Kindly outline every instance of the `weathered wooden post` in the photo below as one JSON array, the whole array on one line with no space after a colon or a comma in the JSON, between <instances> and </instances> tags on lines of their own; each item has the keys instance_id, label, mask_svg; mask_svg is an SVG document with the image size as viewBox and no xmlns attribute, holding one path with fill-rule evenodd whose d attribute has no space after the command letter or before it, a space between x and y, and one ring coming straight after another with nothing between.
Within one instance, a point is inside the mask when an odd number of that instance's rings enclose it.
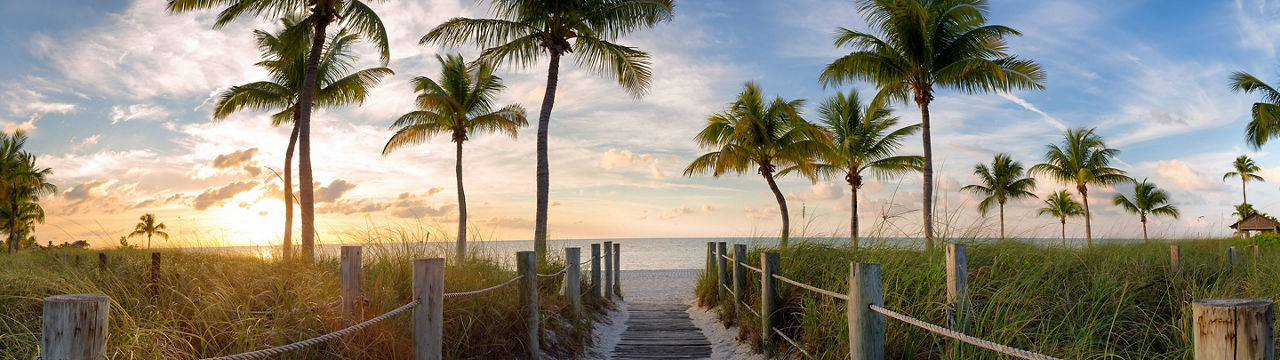
<instances>
[{"instance_id":1,"label":"weathered wooden post","mask_svg":"<svg viewBox=\"0 0 1280 360\"><path fill-rule=\"evenodd\" d=\"M108 331L110 300L108 296L100 294L66 294L43 298L42 331L40 350L40 358L51 360L97 360L106 358L106 336Z\"/></svg>"},{"instance_id":2,"label":"weathered wooden post","mask_svg":"<svg viewBox=\"0 0 1280 360\"><path fill-rule=\"evenodd\" d=\"M613 278L613 247L611 241L606 241L603 246L604 250L604 286L602 290L605 300L612 300Z\"/></svg>"},{"instance_id":3,"label":"weathered wooden post","mask_svg":"<svg viewBox=\"0 0 1280 360\"><path fill-rule=\"evenodd\" d=\"M149 287L152 297L158 296L160 266L161 262L161 255L157 252L151 252L151 264L149 269L150 279L150 283Z\"/></svg>"},{"instance_id":4,"label":"weathered wooden post","mask_svg":"<svg viewBox=\"0 0 1280 360\"><path fill-rule=\"evenodd\" d=\"M603 289L600 282L601 280L601 258L600 244L591 244L591 249L592 257L591 261L592 265L591 274L591 285L590 292L592 297L597 303L601 302Z\"/></svg>"},{"instance_id":5,"label":"weathered wooden post","mask_svg":"<svg viewBox=\"0 0 1280 360\"><path fill-rule=\"evenodd\" d=\"M568 269L564 280L566 285L565 291L565 295L569 303L570 310L576 321L581 315L580 274L580 248L575 247L565 248L565 257Z\"/></svg>"},{"instance_id":6,"label":"weathered wooden post","mask_svg":"<svg viewBox=\"0 0 1280 360\"><path fill-rule=\"evenodd\" d=\"M964 333L967 328L967 321L969 310L969 303L967 293L967 252L965 244L951 244L945 246L946 263L947 299L953 312L951 329Z\"/></svg>"},{"instance_id":7,"label":"weathered wooden post","mask_svg":"<svg viewBox=\"0 0 1280 360\"><path fill-rule=\"evenodd\" d=\"M1254 271L1257 271L1258 269L1259 264L1260 260L1260 252L1259 245L1252 245L1253 261Z\"/></svg>"},{"instance_id":8,"label":"weathered wooden post","mask_svg":"<svg viewBox=\"0 0 1280 360\"><path fill-rule=\"evenodd\" d=\"M849 350L852 360L883 360L885 335L883 315L871 309L871 305L883 306L883 301L880 264L868 263L855 263L851 262L849 278L847 312L849 335Z\"/></svg>"},{"instance_id":9,"label":"weathered wooden post","mask_svg":"<svg viewBox=\"0 0 1280 360\"><path fill-rule=\"evenodd\" d=\"M413 320L414 360L437 360L442 359L443 338L443 301L445 260L441 258L430 258L413 260L412 287L414 300L418 302L413 311Z\"/></svg>"},{"instance_id":10,"label":"weathered wooden post","mask_svg":"<svg viewBox=\"0 0 1280 360\"><path fill-rule=\"evenodd\" d=\"M1227 261L1229 265L1233 266L1237 265L1238 261L1237 250L1236 246L1230 246L1227 250L1226 257L1227 255Z\"/></svg>"},{"instance_id":11,"label":"weathered wooden post","mask_svg":"<svg viewBox=\"0 0 1280 360\"><path fill-rule=\"evenodd\" d=\"M105 268L107 265L107 257L105 253L100 252L99 254L98 252L99 266L101 268Z\"/></svg>"},{"instance_id":12,"label":"weathered wooden post","mask_svg":"<svg viewBox=\"0 0 1280 360\"><path fill-rule=\"evenodd\" d=\"M362 250L361 246L355 245L349 246L342 246L340 250L340 295L341 311L343 315L349 319L355 318L356 313L359 308L361 280L362 260Z\"/></svg>"},{"instance_id":13,"label":"weathered wooden post","mask_svg":"<svg viewBox=\"0 0 1280 360\"><path fill-rule=\"evenodd\" d=\"M1260 299L1203 299L1194 301L1192 305L1193 314L1194 360L1233 360L1237 359L1260 360L1275 360L1276 356L1274 328L1275 320L1272 300Z\"/></svg>"},{"instance_id":14,"label":"weathered wooden post","mask_svg":"<svg viewBox=\"0 0 1280 360\"><path fill-rule=\"evenodd\" d=\"M522 251L517 253L517 272L523 277L519 282L521 303L524 304L526 333L524 341L525 345L525 358L536 360L539 356L539 319L537 278L537 257L535 252L529 251Z\"/></svg>"},{"instance_id":15,"label":"weathered wooden post","mask_svg":"<svg viewBox=\"0 0 1280 360\"><path fill-rule=\"evenodd\" d=\"M771 357L777 354L777 345L774 331L772 329L777 317L779 299L777 292L778 280L772 276L779 273L780 258L777 252L763 252L761 256L761 266L762 271L761 278L761 337L764 347L766 357Z\"/></svg>"},{"instance_id":16,"label":"weathered wooden post","mask_svg":"<svg viewBox=\"0 0 1280 360\"><path fill-rule=\"evenodd\" d=\"M717 250L715 260L717 271L717 277L718 301L722 306L728 298L726 288L730 285L729 270L726 268L728 263L726 258L727 254L727 246L726 242L718 242L716 248Z\"/></svg>"},{"instance_id":17,"label":"weathered wooden post","mask_svg":"<svg viewBox=\"0 0 1280 360\"><path fill-rule=\"evenodd\" d=\"M714 261L715 249L715 242L707 242L706 257L706 261L705 272L707 275L711 275L715 274L716 270Z\"/></svg>"},{"instance_id":18,"label":"weathered wooden post","mask_svg":"<svg viewBox=\"0 0 1280 360\"><path fill-rule=\"evenodd\" d=\"M1180 259L1180 245L1170 245L1171 267L1171 273L1178 274L1182 272L1182 269Z\"/></svg>"},{"instance_id":19,"label":"weathered wooden post","mask_svg":"<svg viewBox=\"0 0 1280 360\"><path fill-rule=\"evenodd\" d=\"M746 255L746 244L734 244L733 249L734 258L733 273L733 295L732 299L734 303L734 314L733 321L737 321L743 309L741 309L744 297L745 282L746 268L743 266Z\"/></svg>"},{"instance_id":20,"label":"weathered wooden post","mask_svg":"<svg viewBox=\"0 0 1280 360\"><path fill-rule=\"evenodd\" d=\"M614 243L613 260L613 294L617 297L621 298L622 293L620 284L621 280L620 264L621 260L620 253L620 243Z\"/></svg>"},{"instance_id":21,"label":"weathered wooden post","mask_svg":"<svg viewBox=\"0 0 1280 360\"><path fill-rule=\"evenodd\" d=\"M78 268L81 264L81 258L79 254L78 254L74 256L74 266Z\"/></svg>"}]
</instances>

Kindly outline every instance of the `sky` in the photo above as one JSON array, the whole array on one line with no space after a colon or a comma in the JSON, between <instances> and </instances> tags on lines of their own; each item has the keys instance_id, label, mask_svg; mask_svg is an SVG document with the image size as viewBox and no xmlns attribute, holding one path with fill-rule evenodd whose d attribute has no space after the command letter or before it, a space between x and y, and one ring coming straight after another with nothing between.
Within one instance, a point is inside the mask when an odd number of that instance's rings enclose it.
<instances>
[{"instance_id":1,"label":"sky","mask_svg":"<svg viewBox=\"0 0 1280 360\"><path fill-rule=\"evenodd\" d=\"M112 246L148 211L167 224L174 238L160 246L272 244L282 237L283 207L276 172L282 167L289 129L271 127L267 113L243 112L215 122L211 115L215 95L231 86L266 79L251 34L254 29L276 29L273 20L247 18L214 30L211 12L167 14L162 0L51 1L0 1L0 41L9 44L0 59L0 127L29 131L28 147L53 174L59 193L42 200L48 217L34 232L41 243L84 239L96 246ZM931 106L941 232L945 236L992 236L996 218L975 211L979 198L958 189L977 180L971 169L1000 151L1029 166L1042 160L1046 145L1058 141L1066 127L1093 127L1120 153L1115 164L1137 179L1147 178L1169 192L1182 217L1150 219L1152 237L1228 236L1233 204L1240 202L1240 183L1221 179L1235 157L1246 153L1257 160L1266 179L1280 181L1280 156L1244 145L1243 134L1253 96L1231 92L1227 79L1232 71L1246 71L1269 81L1279 81L1280 3L1257 0L1213 1L992 0L990 23L1012 26L1024 35L1009 40L1014 54L1037 61L1048 74L1045 90L970 95L942 89ZM551 203L550 232L553 238L612 238L776 236L780 214L765 181L756 174L682 176L685 165L704 152L692 139L711 114L724 108L749 80L760 84L768 96L808 100L806 118L816 122L816 104L838 92L858 91L868 98L875 88L863 83L823 88L816 80L823 66L849 51L831 44L835 28L867 28L852 0L736 1L678 1L673 20L618 40L652 54L654 78L650 92L637 100L610 80L564 62L550 128ZM423 0L374 3L390 34L393 76L384 80L363 105L316 111L312 134L320 241L337 242L373 229L432 233L433 239L451 239L457 219L453 146L445 136L383 156L393 119L413 109L412 76L439 76L435 55L457 52L474 59L479 49L420 46L416 40L449 17L489 17L485 2ZM479 135L464 144L465 179L472 235L484 240L530 240L534 211L534 126L517 136ZM791 211L793 234L848 236L850 188L841 180L812 182L797 176L779 179ZM871 180L858 194L864 235L920 236L920 175ZM1131 192L1130 187L1090 189L1095 237L1140 238L1138 218L1111 205L1112 195ZM499 69L508 87L497 103L524 105L532 122L544 94L546 62L529 67ZM1038 199L1012 201L1006 211L1010 235L1026 237L1057 237L1058 219L1035 216ZM1250 200L1263 212L1280 212L1280 186L1267 182L1249 184ZM908 103L894 106L904 123L919 122L919 109ZM1041 197L1067 186L1042 178L1035 193ZM376 52L362 45L360 67L376 66ZM1083 237L1082 219L1068 220L1067 237ZM902 147L903 154L921 154L918 136Z\"/></svg>"}]
</instances>

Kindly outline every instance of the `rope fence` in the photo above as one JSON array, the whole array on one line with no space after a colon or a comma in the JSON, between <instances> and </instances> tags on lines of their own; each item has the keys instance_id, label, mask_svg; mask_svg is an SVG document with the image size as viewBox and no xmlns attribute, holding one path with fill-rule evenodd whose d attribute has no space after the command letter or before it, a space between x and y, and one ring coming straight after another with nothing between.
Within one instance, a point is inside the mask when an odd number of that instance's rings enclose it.
<instances>
[{"instance_id":1,"label":"rope fence","mask_svg":"<svg viewBox=\"0 0 1280 360\"><path fill-rule=\"evenodd\" d=\"M524 275L519 275L507 281L497 285L488 288L470 291L463 292L447 293L443 294L444 298L461 297L481 294L496 290L500 288L504 287L524 278Z\"/></svg>"},{"instance_id":2,"label":"rope fence","mask_svg":"<svg viewBox=\"0 0 1280 360\"><path fill-rule=\"evenodd\" d=\"M798 281L793 280L773 273L772 277L795 286L821 294L843 300L848 301L848 297L847 295L834 292L798 282Z\"/></svg>"},{"instance_id":3,"label":"rope fence","mask_svg":"<svg viewBox=\"0 0 1280 360\"><path fill-rule=\"evenodd\" d=\"M884 315L932 332L977 346L981 347L1007 355L1030 360L1062 360L1062 359L1015 348L1011 347L974 337L936 325L872 304L870 309Z\"/></svg>"},{"instance_id":4,"label":"rope fence","mask_svg":"<svg viewBox=\"0 0 1280 360\"><path fill-rule=\"evenodd\" d=\"M808 358L811 359L815 358L809 353L793 339L788 336L776 327L775 326L772 330L788 343L795 349L798 350Z\"/></svg>"},{"instance_id":5,"label":"rope fence","mask_svg":"<svg viewBox=\"0 0 1280 360\"><path fill-rule=\"evenodd\" d=\"M414 307L419 304L418 301L413 301L399 307L379 316L337 331L317 337L277 347L250 352L235 355L213 358L207 358L203 360L242 360L258 358L279 354L286 352L300 349L321 343L349 334L392 317Z\"/></svg>"}]
</instances>

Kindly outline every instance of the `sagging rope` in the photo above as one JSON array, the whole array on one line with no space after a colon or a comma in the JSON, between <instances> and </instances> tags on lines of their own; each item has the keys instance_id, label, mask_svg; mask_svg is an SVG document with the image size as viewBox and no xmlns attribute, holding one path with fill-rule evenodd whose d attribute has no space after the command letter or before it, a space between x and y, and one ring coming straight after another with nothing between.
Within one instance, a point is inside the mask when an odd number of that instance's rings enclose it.
<instances>
[{"instance_id":1,"label":"sagging rope","mask_svg":"<svg viewBox=\"0 0 1280 360\"><path fill-rule=\"evenodd\" d=\"M498 289L508 285L522 279L525 275L520 275L505 282L488 288L477 290L464 292L448 293L442 294L445 298L466 296L480 294Z\"/></svg>"},{"instance_id":2,"label":"sagging rope","mask_svg":"<svg viewBox=\"0 0 1280 360\"><path fill-rule=\"evenodd\" d=\"M872 304L869 308L884 315L910 324L935 333L1007 355L1030 360L1063 360L1057 358L1011 347L967 335L936 325Z\"/></svg>"},{"instance_id":3,"label":"sagging rope","mask_svg":"<svg viewBox=\"0 0 1280 360\"><path fill-rule=\"evenodd\" d=\"M266 349L234 355L212 358L207 358L202 360L243 360L263 357L300 349L317 344L352 333L373 324L387 319L416 306L420 303L416 300L379 316L371 319L334 332L317 337L273 348Z\"/></svg>"}]
</instances>

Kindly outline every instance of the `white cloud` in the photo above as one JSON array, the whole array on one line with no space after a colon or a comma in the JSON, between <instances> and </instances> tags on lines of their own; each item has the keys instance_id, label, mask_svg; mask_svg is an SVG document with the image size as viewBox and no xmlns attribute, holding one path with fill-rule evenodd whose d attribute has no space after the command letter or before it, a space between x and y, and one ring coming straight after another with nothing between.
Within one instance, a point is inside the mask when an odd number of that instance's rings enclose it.
<instances>
[{"instance_id":1,"label":"white cloud","mask_svg":"<svg viewBox=\"0 0 1280 360\"><path fill-rule=\"evenodd\" d=\"M16 83L5 84L8 89L0 96L0 100L8 105L9 111L14 115L27 115L33 113L50 113L67 114L79 110L79 106L75 104L57 101L48 100L45 94L32 90L19 87L23 86Z\"/></svg>"},{"instance_id":2,"label":"white cloud","mask_svg":"<svg viewBox=\"0 0 1280 360\"><path fill-rule=\"evenodd\" d=\"M1216 181L1211 177L1205 175L1193 169L1188 163L1175 159L1171 160L1158 160L1153 177L1161 181L1161 186L1165 188L1192 191L1196 191L1216 189L1221 189L1223 185L1221 181Z\"/></svg>"},{"instance_id":3,"label":"white cloud","mask_svg":"<svg viewBox=\"0 0 1280 360\"><path fill-rule=\"evenodd\" d=\"M4 132L11 134L18 130L28 131L36 129L35 121L39 119L40 115L37 113L30 115L27 121L19 123L7 122L4 123Z\"/></svg>"},{"instance_id":4,"label":"white cloud","mask_svg":"<svg viewBox=\"0 0 1280 360\"><path fill-rule=\"evenodd\" d=\"M696 211L686 205L682 205L670 209L660 216L661 219L672 219L695 213Z\"/></svg>"},{"instance_id":5,"label":"white cloud","mask_svg":"<svg viewBox=\"0 0 1280 360\"><path fill-rule=\"evenodd\" d=\"M127 106L113 106L110 115L113 125L123 121L140 120L160 120L169 115L169 112L162 107L152 104L134 104Z\"/></svg>"},{"instance_id":6,"label":"white cloud","mask_svg":"<svg viewBox=\"0 0 1280 360\"><path fill-rule=\"evenodd\" d=\"M800 193L790 192L788 196L803 200L832 200L841 198L843 195L843 187L833 182L818 182L818 183L811 184L806 192Z\"/></svg>"}]
</instances>

